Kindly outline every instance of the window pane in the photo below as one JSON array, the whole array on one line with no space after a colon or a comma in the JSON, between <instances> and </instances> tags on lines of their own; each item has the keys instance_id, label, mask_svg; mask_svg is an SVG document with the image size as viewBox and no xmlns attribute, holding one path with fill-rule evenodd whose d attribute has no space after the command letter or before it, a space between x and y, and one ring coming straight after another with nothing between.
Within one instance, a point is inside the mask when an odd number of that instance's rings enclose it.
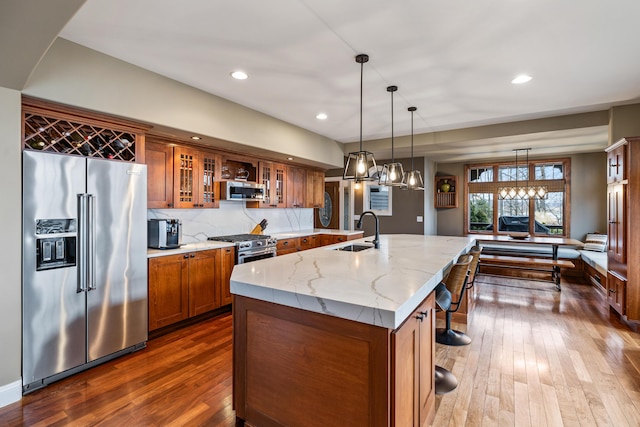
<instances>
[{"instance_id":1,"label":"window pane","mask_svg":"<svg viewBox=\"0 0 640 427\"><path fill-rule=\"evenodd\" d=\"M473 168L469 170L470 175L469 182L493 182L493 167L479 167L477 168Z\"/></svg>"},{"instance_id":2,"label":"window pane","mask_svg":"<svg viewBox=\"0 0 640 427\"><path fill-rule=\"evenodd\" d=\"M469 195L469 230L472 231L486 230L493 225L493 194L487 193L473 193Z\"/></svg>"},{"instance_id":3,"label":"window pane","mask_svg":"<svg viewBox=\"0 0 640 427\"><path fill-rule=\"evenodd\" d=\"M375 210L380 210L385 211L389 209L389 187L383 186L371 186L367 188L369 192L369 204L368 209Z\"/></svg>"},{"instance_id":4,"label":"window pane","mask_svg":"<svg viewBox=\"0 0 640 427\"><path fill-rule=\"evenodd\" d=\"M564 169L562 163L548 163L546 164L535 164L535 179L538 180L564 179Z\"/></svg>"},{"instance_id":5,"label":"window pane","mask_svg":"<svg viewBox=\"0 0 640 427\"><path fill-rule=\"evenodd\" d=\"M550 192L547 199L537 200L535 202L535 219L541 224L548 229L550 234L555 234L564 235L564 220L563 216L564 196L563 192Z\"/></svg>"},{"instance_id":6,"label":"window pane","mask_svg":"<svg viewBox=\"0 0 640 427\"><path fill-rule=\"evenodd\" d=\"M504 166L498 166L498 181L526 181L528 178L528 169L527 165L517 165L517 179L516 176L516 165L506 165Z\"/></svg>"},{"instance_id":7,"label":"window pane","mask_svg":"<svg viewBox=\"0 0 640 427\"><path fill-rule=\"evenodd\" d=\"M514 200L498 200L498 207L499 211L498 218L498 231L507 232L530 232L528 223L529 209L529 200L516 199Z\"/></svg>"}]
</instances>

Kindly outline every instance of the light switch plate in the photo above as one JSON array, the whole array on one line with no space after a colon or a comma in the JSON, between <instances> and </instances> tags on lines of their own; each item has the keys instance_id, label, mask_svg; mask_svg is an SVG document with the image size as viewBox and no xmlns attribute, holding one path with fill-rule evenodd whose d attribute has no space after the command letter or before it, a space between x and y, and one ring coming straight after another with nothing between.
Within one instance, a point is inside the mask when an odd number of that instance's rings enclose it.
<instances>
[{"instance_id":1,"label":"light switch plate","mask_svg":"<svg viewBox=\"0 0 640 427\"><path fill-rule=\"evenodd\" d=\"M417 216L417 221L418 223L422 223L423 221L423 216Z\"/></svg>"}]
</instances>

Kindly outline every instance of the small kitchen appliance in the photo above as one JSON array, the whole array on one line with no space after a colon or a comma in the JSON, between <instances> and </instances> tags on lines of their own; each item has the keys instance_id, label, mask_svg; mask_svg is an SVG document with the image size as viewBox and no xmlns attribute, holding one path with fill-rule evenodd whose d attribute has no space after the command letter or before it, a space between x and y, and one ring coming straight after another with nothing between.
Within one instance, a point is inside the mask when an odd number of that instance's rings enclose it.
<instances>
[{"instance_id":1,"label":"small kitchen appliance","mask_svg":"<svg viewBox=\"0 0 640 427\"><path fill-rule=\"evenodd\" d=\"M168 249L180 247L182 240L182 222L178 219L149 219L147 231L148 237L148 247L158 249Z\"/></svg>"}]
</instances>

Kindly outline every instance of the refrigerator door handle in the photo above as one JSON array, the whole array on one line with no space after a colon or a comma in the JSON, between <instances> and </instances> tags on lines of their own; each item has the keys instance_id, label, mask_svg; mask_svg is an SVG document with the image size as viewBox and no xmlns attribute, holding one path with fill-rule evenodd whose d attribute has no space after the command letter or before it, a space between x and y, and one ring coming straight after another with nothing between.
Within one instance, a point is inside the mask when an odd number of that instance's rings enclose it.
<instances>
[{"instance_id":1,"label":"refrigerator door handle","mask_svg":"<svg viewBox=\"0 0 640 427\"><path fill-rule=\"evenodd\" d=\"M88 232L87 237L88 239L87 263L88 284L87 291L96 290L95 269L95 258L96 250L95 243L96 245L95 236L96 231L95 210L95 206L96 196L92 194L87 195L88 200L87 223Z\"/></svg>"},{"instance_id":2,"label":"refrigerator door handle","mask_svg":"<svg viewBox=\"0 0 640 427\"><path fill-rule=\"evenodd\" d=\"M86 217L87 219L87 198L88 194L77 194L78 202L78 261L77 274L78 272L77 288L76 292L79 293L83 292L87 290L87 256L86 258L87 250L87 233L88 227Z\"/></svg>"}]
</instances>

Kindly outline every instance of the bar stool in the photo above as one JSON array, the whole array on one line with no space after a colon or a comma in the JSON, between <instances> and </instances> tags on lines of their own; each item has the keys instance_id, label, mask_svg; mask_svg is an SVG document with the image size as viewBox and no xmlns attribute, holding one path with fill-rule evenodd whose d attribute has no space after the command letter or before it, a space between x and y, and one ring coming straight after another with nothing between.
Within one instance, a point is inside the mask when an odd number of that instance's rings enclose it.
<instances>
[{"instance_id":1,"label":"bar stool","mask_svg":"<svg viewBox=\"0 0 640 427\"><path fill-rule=\"evenodd\" d=\"M456 377L448 370L438 365L435 365L434 377L435 379L435 394L445 394L455 389L458 384ZM451 305L451 294L444 283L440 282L434 290L436 293L436 303L439 308L444 311Z\"/></svg>"},{"instance_id":2,"label":"bar stool","mask_svg":"<svg viewBox=\"0 0 640 427\"><path fill-rule=\"evenodd\" d=\"M469 254L465 254L460 256L449 272L445 280L443 281L451 295L458 295L458 301L453 301L444 309L446 317L446 327L436 329L436 342L444 345L457 346L467 345L471 343L471 338L462 332L451 329L451 320L452 314L458 310L463 300L470 271L470 266L473 256Z\"/></svg>"},{"instance_id":3,"label":"bar stool","mask_svg":"<svg viewBox=\"0 0 640 427\"><path fill-rule=\"evenodd\" d=\"M480 256L482 251L482 247L478 246L474 246L469 250L468 254L472 255L472 258L469 270L470 272L469 276L467 289L473 288L475 281L476 276L479 270L480 264Z\"/></svg>"}]
</instances>

